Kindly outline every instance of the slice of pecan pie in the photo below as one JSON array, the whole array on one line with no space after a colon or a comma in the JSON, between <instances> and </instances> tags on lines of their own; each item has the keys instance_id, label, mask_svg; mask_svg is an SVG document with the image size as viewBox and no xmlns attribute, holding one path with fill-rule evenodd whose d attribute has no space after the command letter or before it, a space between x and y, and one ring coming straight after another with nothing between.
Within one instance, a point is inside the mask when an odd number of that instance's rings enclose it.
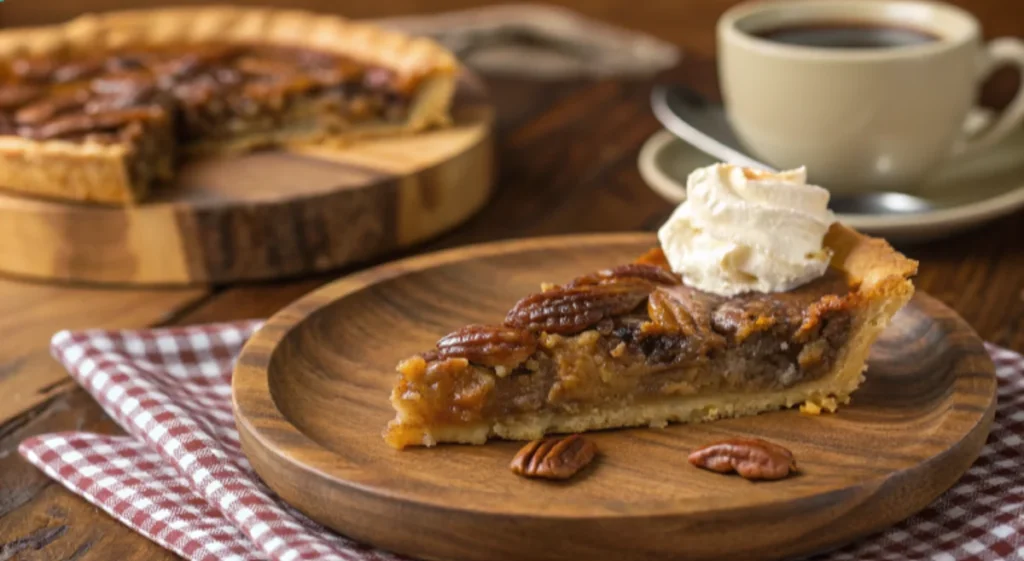
<instances>
[{"instance_id":1,"label":"slice of pecan pie","mask_svg":"<svg viewBox=\"0 0 1024 561\"><path fill-rule=\"evenodd\" d=\"M802 404L804 412L834 411L860 385L869 347L914 291L910 278L918 267L882 240L869 238L835 223L824 240L834 256L825 275L786 293L748 293L726 298L683 285L657 248L634 262L584 276L560 286L550 286L517 302L501 325L469 325L442 338L435 349L401 362L391 401L398 414L385 431L386 442L397 448L443 442L482 443L491 437L532 440L550 432L572 432L628 426L663 426L670 422L696 422L763 412Z\"/></svg>"},{"instance_id":2,"label":"slice of pecan pie","mask_svg":"<svg viewBox=\"0 0 1024 561\"><path fill-rule=\"evenodd\" d=\"M358 137L409 133L447 122L457 66L453 56L434 42L336 18L300 12L245 8L214 7L147 10L86 16L61 26L0 32L0 187L38 196L110 203L131 203L142 199L153 183L173 176L176 154L230 152L271 145L327 141L342 142Z\"/></svg>"}]
</instances>

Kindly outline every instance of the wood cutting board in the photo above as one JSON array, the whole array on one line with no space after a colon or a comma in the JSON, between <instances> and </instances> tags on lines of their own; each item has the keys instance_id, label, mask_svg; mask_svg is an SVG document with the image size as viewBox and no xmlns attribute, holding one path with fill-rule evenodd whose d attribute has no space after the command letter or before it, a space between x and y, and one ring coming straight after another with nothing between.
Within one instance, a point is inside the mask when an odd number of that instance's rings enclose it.
<instances>
[{"instance_id":1,"label":"wood cutting board","mask_svg":"<svg viewBox=\"0 0 1024 561\"><path fill-rule=\"evenodd\" d=\"M494 323L514 302L544 281L563 282L585 272L632 260L657 242L651 234L615 234L519 240L459 249L408 259L343 278L314 292L276 314L245 346L234 373L233 400L244 451L259 474L280 496L316 520L355 539L419 558L481 561L544 560L740 560L777 559L825 550L883 529L919 511L952 485L980 454L995 412L995 371L979 337L954 312L926 294L917 294L873 347L866 382L837 413L813 417L791 410L705 424L593 432L601 456L577 479L563 484L524 479L510 473L508 463L522 443L494 441L483 446L450 445L394 451L380 438L383 427L395 415L388 400L398 360L432 347L437 338L467 323ZM732 434L761 437L792 449L801 473L781 481L757 483L696 469L686 463L689 450Z\"/></svg>"},{"instance_id":2,"label":"wood cutting board","mask_svg":"<svg viewBox=\"0 0 1024 561\"><path fill-rule=\"evenodd\" d=\"M134 207L120 208L41 200L0 193L0 273L45 280L168 285L217 283L296 276L340 267L421 242L459 224L483 206L490 196L493 176L492 126L495 115L479 79L469 74L462 75L453 108L454 127L411 136L360 142L344 148L314 147L259 152L237 156L199 159L182 163L173 184L160 188L152 199Z\"/></svg>"}]
</instances>

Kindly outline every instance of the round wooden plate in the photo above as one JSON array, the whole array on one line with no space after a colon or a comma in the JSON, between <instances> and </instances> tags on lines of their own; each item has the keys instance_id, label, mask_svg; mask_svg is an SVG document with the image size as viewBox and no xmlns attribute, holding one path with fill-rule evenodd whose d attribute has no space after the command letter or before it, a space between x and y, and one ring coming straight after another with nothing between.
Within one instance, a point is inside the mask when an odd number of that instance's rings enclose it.
<instances>
[{"instance_id":1,"label":"round wooden plate","mask_svg":"<svg viewBox=\"0 0 1024 561\"><path fill-rule=\"evenodd\" d=\"M420 242L460 223L484 205L490 196L493 175L491 134L494 112L477 77L463 74L452 112L455 126L418 135L360 142L342 149L321 147L259 152L238 156L201 159L183 163L173 184L160 189L153 199L135 207L121 208L65 203L0 194L0 272L26 277L68 281L175 285L276 278L327 270Z\"/></svg>"},{"instance_id":2,"label":"round wooden plate","mask_svg":"<svg viewBox=\"0 0 1024 561\"><path fill-rule=\"evenodd\" d=\"M441 335L469 322L497 322L518 298L537 289L541 281L565 281L586 272L631 260L657 242L649 234L617 234L512 241L454 250L405 260L343 278L297 301L270 319L245 347L236 367L233 390L236 416L244 449L258 473L283 498L318 521L349 536L390 550L424 558L472 560L739 560L772 559L818 551L885 528L923 508L956 481L979 455L993 418L996 384L993 366L978 336L953 312L926 294L916 296L874 346L866 383L837 414L808 417L793 410L700 425L594 432L601 456L581 477L563 484L521 479L510 472L507 465L521 443L493 442L481 447L453 445L397 451L386 446L380 433L393 414L388 398L398 360L431 347ZM799 460L800 475L781 481L758 483L699 470L685 462L690 450L726 435L755 435L788 446Z\"/></svg>"}]
</instances>

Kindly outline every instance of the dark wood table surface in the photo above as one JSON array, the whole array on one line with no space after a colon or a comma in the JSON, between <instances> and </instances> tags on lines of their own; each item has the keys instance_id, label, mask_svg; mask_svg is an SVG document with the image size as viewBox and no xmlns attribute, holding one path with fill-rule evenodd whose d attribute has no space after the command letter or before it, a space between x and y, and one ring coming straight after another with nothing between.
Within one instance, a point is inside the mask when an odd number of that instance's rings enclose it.
<instances>
[{"instance_id":1,"label":"dark wood table surface","mask_svg":"<svg viewBox=\"0 0 1024 561\"><path fill-rule=\"evenodd\" d=\"M46 353L50 334L64 328L178 325L268 316L300 295L348 271L338 271L328 275L293 281L206 288L152 290L50 286L0 279L8 296L0 299L0 485L0 560L145 560L175 558L46 478L17 455L18 442L35 434L66 430L118 433L118 429ZM648 94L655 80L681 81L713 95L715 89L714 64L697 49L677 68L652 80L620 81L533 82L503 78L488 80L499 114L497 193L487 207L460 228L414 251L419 252L496 239L568 233L655 230L673 208L647 188L637 172L636 159L640 144L660 128L648 108ZM1024 352L1024 213L1019 213L947 240L899 248L922 263L916 285L954 308L988 341Z\"/></svg>"}]
</instances>

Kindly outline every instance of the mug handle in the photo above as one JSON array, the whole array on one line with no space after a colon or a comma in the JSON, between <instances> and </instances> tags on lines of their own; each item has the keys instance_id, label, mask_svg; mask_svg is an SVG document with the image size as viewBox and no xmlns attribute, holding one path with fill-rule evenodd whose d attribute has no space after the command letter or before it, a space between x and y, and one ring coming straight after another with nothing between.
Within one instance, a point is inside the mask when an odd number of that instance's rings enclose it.
<instances>
[{"instance_id":1,"label":"mug handle","mask_svg":"<svg viewBox=\"0 0 1024 561\"><path fill-rule=\"evenodd\" d=\"M1010 104L995 118L995 122L976 135L966 138L955 150L956 155L969 154L988 147L998 142L1014 131L1024 120L1024 80ZM980 79L982 81L998 68L1006 64L1014 66L1024 79L1024 42L1015 38L1005 37L992 40L987 46Z\"/></svg>"}]
</instances>

